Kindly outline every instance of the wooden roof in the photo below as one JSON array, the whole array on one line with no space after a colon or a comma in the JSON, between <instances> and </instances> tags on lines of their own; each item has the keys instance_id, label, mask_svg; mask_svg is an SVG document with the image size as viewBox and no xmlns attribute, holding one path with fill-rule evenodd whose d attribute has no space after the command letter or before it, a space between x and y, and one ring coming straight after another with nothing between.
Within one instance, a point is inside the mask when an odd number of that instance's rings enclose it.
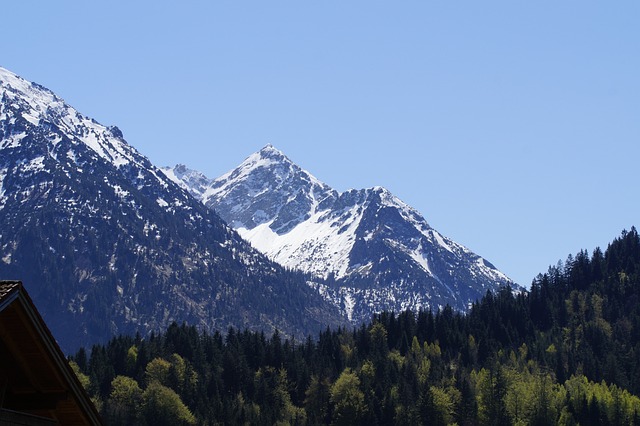
<instances>
[{"instance_id":1,"label":"wooden roof","mask_svg":"<svg viewBox=\"0 0 640 426\"><path fill-rule=\"evenodd\" d=\"M95 407L76 376L20 281L0 281L0 408L50 419L61 425L101 425L102 421Z\"/></svg>"}]
</instances>

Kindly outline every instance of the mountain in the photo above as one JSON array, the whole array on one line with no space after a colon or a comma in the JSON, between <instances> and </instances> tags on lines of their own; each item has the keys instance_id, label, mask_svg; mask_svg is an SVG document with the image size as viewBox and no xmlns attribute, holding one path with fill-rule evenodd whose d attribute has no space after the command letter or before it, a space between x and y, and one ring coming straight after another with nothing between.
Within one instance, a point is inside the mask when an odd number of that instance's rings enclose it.
<instances>
[{"instance_id":1,"label":"mountain","mask_svg":"<svg viewBox=\"0 0 640 426\"><path fill-rule=\"evenodd\" d=\"M254 249L213 212L169 179L146 158L127 143L118 127L106 127L78 112L49 90L0 68L0 266L0 277L22 280L64 350L105 340L113 335L164 329L173 321L185 321L209 331L230 327L271 330L276 328L287 334L300 336L343 322L338 311L307 285L304 274L289 272Z\"/></svg>"},{"instance_id":2,"label":"mountain","mask_svg":"<svg viewBox=\"0 0 640 426\"><path fill-rule=\"evenodd\" d=\"M327 281L311 284L356 323L370 319L373 313L388 310L439 308L448 304L459 310L465 310L489 290L494 291L503 286L518 287L509 278L494 267L491 263L433 229L418 212L381 187L339 193L298 166L273 146L269 145L247 158L241 165L217 179L211 179L182 165L162 169L166 175L214 210L255 247L283 266L315 275Z\"/></svg>"}]
</instances>

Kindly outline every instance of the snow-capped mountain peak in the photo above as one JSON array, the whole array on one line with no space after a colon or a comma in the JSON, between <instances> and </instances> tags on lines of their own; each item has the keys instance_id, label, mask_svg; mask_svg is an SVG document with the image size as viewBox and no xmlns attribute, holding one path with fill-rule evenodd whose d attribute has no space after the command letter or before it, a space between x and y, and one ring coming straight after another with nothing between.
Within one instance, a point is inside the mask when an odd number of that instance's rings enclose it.
<instances>
[{"instance_id":1,"label":"snow-capped mountain peak","mask_svg":"<svg viewBox=\"0 0 640 426\"><path fill-rule=\"evenodd\" d=\"M76 136L76 140L84 143L102 158L119 167L136 161L136 152L124 142L121 131L116 127L106 127L89 118L84 116L68 105L51 91L35 83L29 82L4 68L0 67L0 99L3 99L0 119L5 119L14 113L19 115L28 122L25 128L11 139L5 139L5 144L18 143L21 136L43 123L55 123L63 131Z\"/></svg>"},{"instance_id":2,"label":"snow-capped mountain peak","mask_svg":"<svg viewBox=\"0 0 640 426\"><path fill-rule=\"evenodd\" d=\"M298 189L302 186L310 186L321 192L331 189L329 187L291 161L286 155L269 143L259 151L246 158L238 167L215 180L214 190L205 195L209 198L225 196L231 185L237 186L241 184L249 190L248 196L255 197L265 192L267 184L271 190L280 190L284 189L291 192L291 185L299 185L293 189ZM281 188L284 184L287 188Z\"/></svg>"},{"instance_id":3,"label":"snow-capped mountain peak","mask_svg":"<svg viewBox=\"0 0 640 426\"><path fill-rule=\"evenodd\" d=\"M204 204L210 207L215 203L215 210L220 214L226 214L228 218L233 214L232 226L237 229L251 229L266 223L270 230L279 235L285 234L333 201L338 193L295 164L280 151L269 144L262 149L246 158L237 168L210 182L207 188L196 185L192 194L200 198ZM190 171L189 179L179 178L180 173L184 176L185 172L164 168L165 173L184 187L193 188L194 176L202 176L197 172ZM204 178L200 183L205 184Z\"/></svg>"},{"instance_id":4,"label":"snow-capped mountain peak","mask_svg":"<svg viewBox=\"0 0 640 426\"><path fill-rule=\"evenodd\" d=\"M394 309L437 307L447 304L463 309L490 289L514 283L492 265L463 246L445 237L432 228L421 214L381 186L366 189L337 192L298 166L273 146L268 146L251 155L236 168L211 182L207 189L190 190L208 206L216 211L255 247L280 264L318 276L335 284L319 285L319 290L343 309L352 320L363 320L373 313L385 309ZM189 182L181 181L185 188L189 189Z\"/></svg>"},{"instance_id":5,"label":"snow-capped mountain peak","mask_svg":"<svg viewBox=\"0 0 640 426\"><path fill-rule=\"evenodd\" d=\"M78 112L44 87L29 82L4 69L0 69L0 266L0 276L22 278L60 343L70 349L85 344L106 340L115 333L147 332L167 327L172 321L192 323L208 330L225 330L230 326L266 330L276 328L290 335L302 336L341 321L337 309L306 285L303 275L289 273L253 248L212 211L175 184L146 158L127 143L117 128L104 126ZM187 168L179 168L174 171L184 178Z\"/></svg>"},{"instance_id":6,"label":"snow-capped mountain peak","mask_svg":"<svg viewBox=\"0 0 640 426\"><path fill-rule=\"evenodd\" d=\"M207 178L203 173L187 168L184 164L179 164L173 168L165 167L161 168L162 172L171 180L176 183L184 189L189 191L199 199L203 197L204 193L212 182L212 180Z\"/></svg>"}]
</instances>

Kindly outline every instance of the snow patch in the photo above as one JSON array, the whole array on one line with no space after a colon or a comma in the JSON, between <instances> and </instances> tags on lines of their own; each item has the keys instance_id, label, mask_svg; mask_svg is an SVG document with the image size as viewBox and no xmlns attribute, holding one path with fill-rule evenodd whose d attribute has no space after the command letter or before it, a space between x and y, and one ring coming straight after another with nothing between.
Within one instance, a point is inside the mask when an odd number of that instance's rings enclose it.
<instances>
[{"instance_id":1,"label":"snow patch","mask_svg":"<svg viewBox=\"0 0 640 426\"><path fill-rule=\"evenodd\" d=\"M117 185L113 185L112 188L114 189L114 193L121 199L124 200L129 194L129 192L121 188L121 186Z\"/></svg>"},{"instance_id":2,"label":"snow patch","mask_svg":"<svg viewBox=\"0 0 640 426\"><path fill-rule=\"evenodd\" d=\"M75 152L72 150L68 150L66 154L67 158L71 160L73 163L77 164L77 158Z\"/></svg>"},{"instance_id":3,"label":"snow patch","mask_svg":"<svg viewBox=\"0 0 640 426\"><path fill-rule=\"evenodd\" d=\"M353 313L356 302L354 297L353 294L346 294L344 298L344 304L346 313L349 321L353 321Z\"/></svg>"},{"instance_id":4,"label":"snow patch","mask_svg":"<svg viewBox=\"0 0 640 426\"><path fill-rule=\"evenodd\" d=\"M429 267L428 262L424 255L422 244L420 244L416 249L412 251L408 251L408 253L413 260L423 269L428 273L433 276L434 275L431 271Z\"/></svg>"},{"instance_id":5,"label":"snow patch","mask_svg":"<svg viewBox=\"0 0 640 426\"><path fill-rule=\"evenodd\" d=\"M346 216L346 221L343 216L329 221L322 220L325 212L317 212L307 220L300 223L287 233L279 235L270 228L273 221L263 223L252 229L241 228L237 229L240 235L251 243L255 248L264 253L273 260L287 267L298 269L320 276L326 277L333 273L337 279L344 277L349 272L349 260L351 251L356 240L355 232L360 222L361 215L355 205ZM345 231L340 233L336 232L337 225L344 227Z\"/></svg>"},{"instance_id":6,"label":"snow patch","mask_svg":"<svg viewBox=\"0 0 640 426\"><path fill-rule=\"evenodd\" d=\"M21 132L21 133L9 135L9 136L0 142L0 148L8 148L6 149L16 148L20 146L20 142L27 136L26 132Z\"/></svg>"},{"instance_id":7,"label":"snow patch","mask_svg":"<svg viewBox=\"0 0 640 426\"><path fill-rule=\"evenodd\" d=\"M36 172L40 171L44 169L44 160L45 160L44 156L38 156L22 167L22 171L29 171Z\"/></svg>"},{"instance_id":8,"label":"snow patch","mask_svg":"<svg viewBox=\"0 0 640 426\"><path fill-rule=\"evenodd\" d=\"M40 121L38 117L35 116L25 112L26 113L22 113L22 117L33 125L38 126Z\"/></svg>"},{"instance_id":9,"label":"snow patch","mask_svg":"<svg viewBox=\"0 0 640 426\"><path fill-rule=\"evenodd\" d=\"M432 230L431 234L435 239L439 246L452 253L455 254L452 248L451 247L437 231L433 230Z\"/></svg>"},{"instance_id":10,"label":"snow patch","mask_svg":"<svg viewBox=\"0 0 640 426\"><path fill-rule=\"evenodd\" d=\"M3 205L5 202L4 195L6 191L4 187L4 179L6 178L8 170L7 168L3 168L5 169L0 169L0 205Z\"/></svg>"}]
</instances>

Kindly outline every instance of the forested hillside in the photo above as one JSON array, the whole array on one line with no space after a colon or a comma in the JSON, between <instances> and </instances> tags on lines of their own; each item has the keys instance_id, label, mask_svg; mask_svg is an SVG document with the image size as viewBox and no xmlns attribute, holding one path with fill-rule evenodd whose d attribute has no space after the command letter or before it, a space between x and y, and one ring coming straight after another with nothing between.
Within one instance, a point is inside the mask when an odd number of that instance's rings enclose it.
<instances>
[{"instance_id":1,"label":"forested hillside","mask_svg":"<svg viewBox=\"0 0 640 426\"><path fill-rule=\"evenodd\" d=\"M417 424L500 425L523 424L640 425L640 303L640 239L635 227L612 242L606 250L582 251L535 278L529 293L514 293L507 289L497 294L488 293L466 316L446 307L442 312L424 311L380 314L358 329L329 329L302 342L285 340L277 333L271 336L253 332L230 329L227 334L201 334L194 327L174 324L163 334L144 339L125 336L112 339L107 345L80 351L72 358L109 424Z\"/></svg>"}]
</instances>

